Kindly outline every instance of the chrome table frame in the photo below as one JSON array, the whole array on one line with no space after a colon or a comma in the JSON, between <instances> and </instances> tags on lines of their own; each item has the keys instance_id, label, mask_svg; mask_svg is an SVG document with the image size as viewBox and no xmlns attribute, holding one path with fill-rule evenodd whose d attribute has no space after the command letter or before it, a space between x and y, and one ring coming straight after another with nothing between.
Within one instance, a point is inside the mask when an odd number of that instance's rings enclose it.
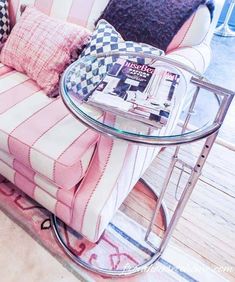
<instances>
[{"instance_id":1,"label":"chrome table frame","mask_svg":"<svg viewBox=\"0 0 235 282\"><path fill-rule=\"evenodd\" d=\"M63 239L60 233L58 226L57 218L53 213L51 216L51 221L53 230L55 234L57 240L62 247L66 254L76 263L86 269L100 275L110 277L124 277L130 275L134 275L134 274L142 272L152 265L159 259L160 255L161 254L157 253L144 263L139 265L132 269L126 269L125 271L109 270L101 268L98 268L89 264L85 262L73 252L73 250L68 247L66 243ZM164 224L164 228L166 229L169 225L169 217L168 210L164 202L163 201L161 207L162 205ZM153 188L145 181L141 178L139 181L144 184L146 188L147 188L154 194L156 203L159 196Z\"/></svg>"},{"instance_id":2,"label":"chrome table frame","mask_svg":"<svg viewBox=\"0 0 235 282\"><path fill-rule=\"evenodd\" d=\"M63 87L60 87L61 95L65 105L76 118L88 127L108 136L141 145L162 146L176 146L176 148L166 175L162 189L158 196L156 191L149 186L156 196L156 203L151 220L146 232L145 241L155 250L155 254L147 261L141 265L132 269L113 271L94 267L83 261L72 252L65 243L59 231L56 216L52 215L52 223L55 234L58 241L64 250L76 263L89 270L101 275L115 277L121 277L138 273L143 271L154 264L160 257L164 251L180 218L198 180L200 176L203 167L206 161L220 129L235 93L231 91L213 84L205 80L201 74L180 63L164 57L132 52L127 53L132 56L140 56L147 57L155 61L164 62L186 71L192 75L191 82L195 87L195 91L186 117L182 127L182 135L167 137L145 137L132 134L128 135L96 122L91 118L85 114L77 114L75 105L70 102L63 91ZM196 103L200 89L204 89L215 95L219 104L218 111L212 124L196 131L185 134L188 125ZM182 165L182 169L177 186L179 185L180 179L185 168L190 169L190 176L182 192L170 221L169 221L165 205L163 201L166 191L174 169L178 163ZM179 158L180 145L195 142L202 139L205 139L204 145L196 162L193 166L186 163ZM166 229L159 246L155 246L149 239L155 220L162 206L165 216L165 225ZM110 53L100 54L96 57L119 56L128 54L125 52L108 52ZM65 72L61 80L62 82L67 72Z\"/></svg>"}]
</instances>

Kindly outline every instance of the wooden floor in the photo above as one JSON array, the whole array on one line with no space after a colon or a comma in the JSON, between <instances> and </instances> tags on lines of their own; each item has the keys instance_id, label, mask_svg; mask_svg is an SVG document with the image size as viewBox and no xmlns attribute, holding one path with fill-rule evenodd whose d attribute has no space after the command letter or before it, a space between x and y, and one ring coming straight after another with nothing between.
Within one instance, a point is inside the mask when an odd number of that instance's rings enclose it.
<instances>
[{"instance_id":1,"label":"wooden floor","mask_svg":"<svg viewBox=\"0 0 235 282\"><path fill-rule=\"evenodd\" d=\"M212 150L199 180L173 235L172 242L180 249L198 259L207 265L217 270L230 281L235 281L235 152L229 150L219 145L215 144ZM154 203L151 194L137 187L133 191L122 206L121 209L130 216L134 218L145 226L149 221ZM147 181L159 191L174 148L169 148L162 151L145 174L144 179ZM165 201L170 211L174 209L176 203L175 196L175 189L180 170L176 168L168 188L167 196ZM197 143L193 145L182 146L181 155L183 159L192 162L197 155L201 147L201 143ZM188 175L186 172L181 182L180 187L186 182Z\"/></svg>"}]
</instances>

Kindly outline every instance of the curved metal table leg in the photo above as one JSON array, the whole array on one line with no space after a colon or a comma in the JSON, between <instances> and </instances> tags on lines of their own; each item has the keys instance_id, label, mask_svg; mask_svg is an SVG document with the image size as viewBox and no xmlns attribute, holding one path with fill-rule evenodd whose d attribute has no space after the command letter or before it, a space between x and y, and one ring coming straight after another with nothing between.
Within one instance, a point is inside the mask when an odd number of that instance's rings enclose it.
<instances>
[{"instance_id":1,"label":"curved metal table leg","mask_svg":"<svg viewBox=\"0 0 235 282\"><path fill-rule=\"evenodd\" d=\"M135 267L121 270L112 270L101 268L96 267L89 264L74 253L74 252L65 242L59 230L59 228L57 218L54 214L52 214L51 219L53 230L55 234L57 240L59 244L67 255L77 264L82 267L97 274L104 276L111 277L125 277L130 275L134 275L143 271L150 267L160 258L161 254L156 248L154 251L154 255L152 256L147 260L143 263ZM166 230L169 224L169 220L168 211L165 204L164 205L164 201L161 206L162 207L165 231ZM152 189L148 183L147 183L142 179L138 180L152 191L156 198L156 200L158 199L158 195L154 189ZM143 240L144 242L144 237Z\"/></svg>"}]
</instances>

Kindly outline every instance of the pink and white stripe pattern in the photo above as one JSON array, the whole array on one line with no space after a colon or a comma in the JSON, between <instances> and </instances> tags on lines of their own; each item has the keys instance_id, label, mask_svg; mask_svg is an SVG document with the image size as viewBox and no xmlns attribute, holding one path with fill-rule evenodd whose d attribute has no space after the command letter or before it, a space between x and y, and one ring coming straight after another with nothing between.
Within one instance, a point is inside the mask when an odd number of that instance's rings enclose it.
<instances>
[{"instance_id":1,"label":"pink and white stripe pattern","mask_svg":"<svg viewBox=\"0 0 235 282\"><path fill-rule=\"evenodd\" d=\"M101 137L97 146L97 149L86 176L77 190L72 208L72 216L70 226L76 230L80 230L80 233L91 241L96 242L100 237L110 220L136 183L156 156L160 149L159 147L153 148L135 145L105 137Z\"/></svg>"},{"instance_id":2,"label":"pink and white stripe pattern","mask_svg":"<svg viewBox=\"0 0 235 282\"><path fill-rule=\"evenodd\" d=\"M139 178L157 154L159 149L139 147L104 137L100 138L92 158L95 144L98 139L98 135L86 129L67 112L59 100L51 100L41 93L36 84L26 76L15 71L11 71L0 65L0 115L0 173L33 198L91 241L97 241L116 211ZM30 4L48 15L91 28L98 17L107 4L109 0L10 0L10 14L13 24L19 14L20 4ZM198 26L199 16L194 19L190 19L179 34L173 40L170 50L177 48L167 56L200 70L205 68L208 62L209 47L203 43L193 48L192 45L198 44L203 40L201 32L194 32L195 37L191 36L193 30ZM180 112L180 102L166 129L168 133L175 125L178 119L176 114ZM75 187L83 175L84 177L79 187ZM205 11L201 10L200 15L205 15ZM64 139L64 132L69 133ZM179 48L185 46L190 46L186 48Z\"/></svg>"},{"instance_id":3,"label":"pink and white stripe pattern","mask_svg":"<svg viewBox=\"0 0 235 282\"><path fill-rule=\"evenodd\" d=\"M96 143L99 136L93 131L89 130L70 115L64 106L60 99L50 99L42 92L32 80L29 80L27 76L15 71L12 71L0 77L0 149L15 157L21 163L32 170L44 176L59 186L63 188L69 189L78 183L85 173L89 164ZM99 118L99 112L96 117Z\"/></svg>"},{"instance_id":4,"label":"pink and white stripe pattern","mask_svg":"<svg viewBox=\"0 0 235 282\"><path fill-rule=\"evenodd\" d=\"M13 71L0 77L0 148L8 157L1 157L0 173L45 207L54 213L76 230L93 242L97 241L110 220L125 198L156 155L160 149L147 148L131 145L126 142L114 140L106 137L100 137L93 157L94 146L100 136L86 128L69 114L59 99L50 99L44 95L33 81L26 76L16 71ZM74 188L83 176L83 179L78 188ZM96 113L98 119L101 113ZM175 123L175 116L171 118ZM174 125L170 122L170 129Z\"/></svg>"},{"instance_id":5,"label":"pink and white stripe pattern","mask_svg":"<svg viewBox=\"0 0 235 282\"><path fill-rule=\"evenodd\" d=\"M100 1L92 0L68 0L64 1L58 0L10 0L10 12L11 22L14 24L16 20L20 15L20 4L32 5L36 7L37 9L50 16L73 23L81 25L89 28L93 28L95 20L99 17L100 14L107 4L109 0L98 0Z\"/></svg>"},{"instance_id":6,"label":"pink and white stripe pattern","mask_svg":"<svg viewBox=\"0 0 235 282\"><path fill-rule=\"evenodd\" d=\"M9 67L4 65L5 64L0 63L0 76L1 76L11 71L13 70Z\"/></svg>"},{"instance_id":7,"label":"pink and white stripe pattern","mask_svg":"<svg viewBox=\"0 0 235 282\"><path fill-rule=\"evenodd\" d=\"M1 175L7 179L14 184L33 199L39 203L44 207L61 218L64 222L69 224L71 216L71 207L70 207L75 189L75 188L68 191L57 188L58 189L54 188L54 192L50 191L50 193L44 189L43 189L36 183L30 181L23 175L17 172L17 171L0 159L0 169Z\"/></svg>"},{"instance_id":8,"label":"pink and white stripe pattern","mask_svg":"<svg viewBox=\"0 0 235 282\"><path fill-rule=\"evenodd\" d=\"M100 136L94 132L86 128L69 114L59 98L52 100L45 96L35 83L26 76L13 70L0 78L0 149L3 153L0 157L0 173L6 177L26 193L49 210L53 212L72 227L93 242L97 241L114 214L130 191L149 165L160 149L155 149L146 147L131 145L126 142ZM169 128L163 129L169 132L176 120L174 115L169 123ZM74 188L82 177L84 177L78 188ZM97 119L101 117L101 113L97 112ZM97 142L96 149L93 156L94 147ZM112 122L121 122L117 120Z\"/></svg>"},{"instance_id":9,"label":"pink and white stripe pattern","mask_svg":"<svg viewBox=\"0 0 235 282\"><path fill-rule=\"evenodd\" d=\"M109 139L111 138L101 137L93 159L89 169L81 185L73 187L69 190L61 189L47 179L31 170L23 165L12 156L0 150L0 173L36 201L55 214L70 226L82 234L93 242L97 241L110 220L139 178L144 172L158 152L159 148L156 149L129 145L125 142Z\"/></svg>"},{"instance_id":10,"label":"pink and white stripe pattern","mask_svg":"<svg viewBox=\"0 0 235 282\"><path fill-rule=\"evenodd\" d=\"M39 187L46 192L51 196L69 207L71 207L73 199L73 196L77 188L77 186L75 186L68 190L62 189L42 176L38 174L26 167L15 159L14 157L0 150L0 158L2 166L4 165L9 167L7 171L12 171L12 174L5 175L5 177L10 178L10 180L16 184L17 178L21 179L20 176L24 177L26 182L30 182L35 184L35 185L34 189L37 185ZM31 189L27 190L28 185L24 189L25 192L33 198L34 198L34 191ZM2 173L4 173L3 170Z\"/></svg>"},{"instance_id":11,"label":"pink and white stripe pattern","mask_svg":"<svg viewBox=\"0 0 235 282\"><path fill-rule=\"evenodd\" d=\"M130 145L125 142L110 139L102 136L97 145L93 158L92 156L98 135L92 131L88 130L68 113L60 99L53 100L46 97L33 81L23 74L13 71L0 77L0 173L43 206L54 213L69 225L92 241L97 240L118 208L134 185L157 153L154 149ZM78 188L77 184L84 175L83 181ZM97 118L101 117L98 112Z\"/></svg>"}]
</instances>

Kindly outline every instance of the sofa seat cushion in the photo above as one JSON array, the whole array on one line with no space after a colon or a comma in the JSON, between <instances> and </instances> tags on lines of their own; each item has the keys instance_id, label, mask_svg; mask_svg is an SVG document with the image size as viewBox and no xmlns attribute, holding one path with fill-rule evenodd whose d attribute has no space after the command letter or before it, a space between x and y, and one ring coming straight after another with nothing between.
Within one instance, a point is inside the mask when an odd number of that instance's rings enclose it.
<instances>
[{"instance_id":1,"label":"sofa seat cushion","mask_svg":"<svg viewBox=\"0 0 235 282\"><path fill-rule=\"evenodd\" d=\"M5 153L0 150L0 183L1 181L1 175L3 176L42 206L56 215L63 221L75 230L85 236L88 240L93 242L97 241L104 229L115 213L117 208L119 207L139 178L140 173L144 171L160 149L160 147L153 148L153 147L136 146L117 140L115 141L102 137L98 143L102 146L96 150L96 155L93 160L94 165L82 182L87 182L80 184L81 188L75 187L69 190L60 189L56 187L49 186L48 181L42 177L36 176L32 179L25 175L23 171L20 173L11 156ZM112 173L114 165L116 172ZM121 174L119 168L123 168ZM119 175L118 181L115 180ZM111 175L116 177L108 177Z\"/></svg>"},{"instance_id":2,"label":"sofa seat cushion","mask_svg":"<svg viewBox=\"0 0 235 282\"><path fill-rule=\"evenodd\" d=\"M12 186L13 190L18 188L33 199L38 203L42 205L42 207L54 213L66 223L69 224L71 217L71 207L66 204L60 200L67 198L63 195L61 195L61 191L64 194L72 194L68 196L73 198L74 191L70 190L58 189L59 193L54 196L47 192L35 183L32 182L9 166L0 160L0 179L1 175L17 187ZM2 182L0 185L5 185Z\"/></svg>"},{"instance_id":3,"label":"sofa seat cushion","mask_svg":"<svg viewBox=\"0 0 235 282\"><path fill-rule=\"evenodd\" d=\"M34 198L34 193L36 188L39 187L45 192L56 200L62 203L68 207L71 208L73 202L73 198L75 193L77 189L77 185L68 190L62 189L51 182L46 178L42 176L27 168L13 157L5 152L0 150L0 160L1 170L0 174L4 175L9 181L15 184L19 187L24 187L20 189L33 198Z\"/></svg>"},{"instance_id":4,"label":"sofa seat cushion","mask_svg":"<svg viewBox=\"0 0 235 282\"><path fill-rule=\"evenodd\" d=\"M98 134L88 129L73 117L64 106L60 98L54 99L48 98L36 84L25 75L16 71L10 71L0 77L0 150L5 151L27 167L52 181L62 188L69 189L77 184L83 177L88 167L96 143L99 136ZM100 113L97 113L97 118L99 118Z\"/></svg>"}]
</instances>

